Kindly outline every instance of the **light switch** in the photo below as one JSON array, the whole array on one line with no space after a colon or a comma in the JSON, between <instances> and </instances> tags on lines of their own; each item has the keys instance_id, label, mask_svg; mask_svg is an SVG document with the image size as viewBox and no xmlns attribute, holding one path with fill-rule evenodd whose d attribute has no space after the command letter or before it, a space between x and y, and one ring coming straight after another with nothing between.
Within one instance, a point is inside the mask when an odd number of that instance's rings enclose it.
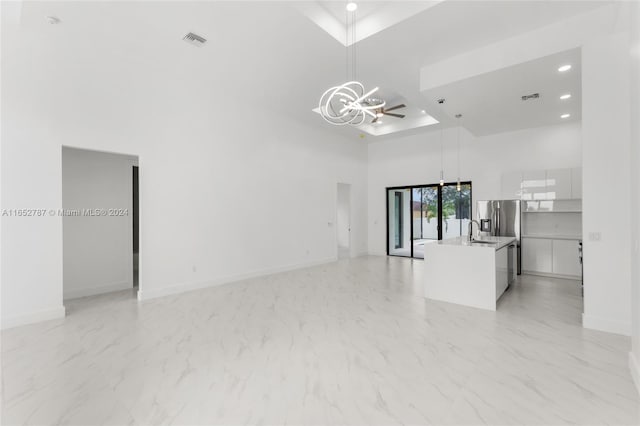
<instances>
[{"instance_id":1,"label":"light switch","mask_svg":"<svg viewBox=\"0 0 640 426\"><path fill-rule=\"evenodd\" d=\"M601 239L601 233L599 232L591 232L587 235L589 235L589 241L600 241Z\"/></svg>"}]
</instances>

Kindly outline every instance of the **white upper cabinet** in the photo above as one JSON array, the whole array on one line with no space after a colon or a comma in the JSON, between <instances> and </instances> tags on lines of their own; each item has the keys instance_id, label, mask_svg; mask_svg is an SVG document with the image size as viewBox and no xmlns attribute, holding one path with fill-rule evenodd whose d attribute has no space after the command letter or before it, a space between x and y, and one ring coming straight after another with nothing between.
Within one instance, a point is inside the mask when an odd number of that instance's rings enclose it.
<instances>
[{"instance_id":1,"label":"white upper cabinet","mask_svg":"<svg viewBox=\"0 0 640 426\"><path fill-rule=\"evenodd\" d=\"M502 175L501 186L501 199L507 200L514 199L521 199L522 193L521 185L522 185L522 172L511 172L509 173L505 173Z\"/></svg>"},{"instance_id":2,"label":"white upper cabinet","mask_svg":"<svg viewBox=\"0 0 640 426\"><path fill-rule=\"evenodd\" d=\"M582 199L582 168L567 168L565 169L559 169L503 173L501 183L501 199L518 199L530 201L541 200L557 200Z\"/></svg>"},{"instance_id":3,"label":"white upper cabinet","mask_svg":"<svg viewBox=\"0 0 640 426\"><path fill-rule=\"evenodd\" d=\"M543 171L534 171L524 172L522 175L522 200L543 200L547 199L546 178L546 171L542 170Z\"/></svg>"},{"instance_id":4,"label":"white upper cabinet","mask_svg":"<svg viewBox=\"0 0 640 426\"><path fill-rule=\"evenodd\" d=\"M571 169L555 169L555 170L546 170L546 186L547 200L554 200L558 199L563 200L572 198L572 176Z\"/></svg>"},{"instance_id":5,"label":"white upper cabinet","mask_svg":"<svg viewBox=\"0 0 640 426\"><path fill-rule=\"evenodd\" d=\"M582 168L572 168L571 171L571 198L576 199L582 199Z\"/></svg>"}]
</instances>

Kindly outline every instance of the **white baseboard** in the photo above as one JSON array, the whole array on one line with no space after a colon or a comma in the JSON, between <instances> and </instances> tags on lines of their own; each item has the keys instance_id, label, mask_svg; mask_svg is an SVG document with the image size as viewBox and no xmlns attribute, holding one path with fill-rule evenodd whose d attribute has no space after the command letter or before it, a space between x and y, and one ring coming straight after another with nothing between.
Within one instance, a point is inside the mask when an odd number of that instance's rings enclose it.
<instances>
[{"instance_id":1,"label":"white baseboard","mask_svg":"<svg viewBox=\"0 0 640 426\"><path fill-rule=\"evenodd\" d=\"M7 329L24 325L61 318L65 317L65 306L60 306L31 313L2 319L1 329Z\"/></svg>"},{"instance_id":2,"label":"white baseboard","mask_svg":"<svg viewBox=\"0 0 640 426\"><path fill-rule=\"evenodd\" d=\"M582 323L584 328L619 334L627 336L631 336L631 324L627 322L596 317L587 315L583 313L582 316Z\"/></svg>"},{"instance_id":3,"label":"white baseboard","mask_svg":"<svg viewBox=\"0 0 640 426\"><path fill-rule=\"evenodd\" d=\"M522 275L530 275L544 277L549 278L553 278L569 280L575 280L580 281L581 277L580 276L568 275L557 274L540 272L534 271L530 271L522 270Z\"/></svg>"},{"instance_id":4,"label":"white baseboard","mask_svg":"<svg viewBox=\"0 0 640 426\"><path fill-rule=\"evenodd\" d=\"M352 254L352 258L363 257L368 255L368 252L366 251L360 251Z\"/></svg>"},{"instance_id":5,"label":"white baseboard","mask_svg":"<svg viewBox=\"0 0 640 426\"><path fill-rule=\"evenodd\" d=\"M629 366L632 378L640 396L640 362L636 358L633 353L634 352L629 352Z\"/></svg>"},{"instance_id":6,"label":"white baseboard","mask_svg":"<svg viewBox=\"0 0 640 426\"><path fill-rule=\"evenodd\" d=\"M133 288L133 282L117 282L104 285L94 287L74 289L66 289L64 292L64 300L73 299L77 298L90 296L117 291L129 289Z\"/></svg>"},{"instance_id":7,"label":"white baseboard","mask_svg":"<svg viewBox=\"0 0 640 426\"><path fill-rule=\"evenodd\" d=\"M196 290L217 286L263 276L321 265L337 261L337 257L331 257L331 258L296 264L260 270L247 273L224 277L213 280L198 282L191 282L172 285L157 289L143 289L141 286L138 292L138 300L143 301L155 298Z\"/></svg>"}]
</instances>

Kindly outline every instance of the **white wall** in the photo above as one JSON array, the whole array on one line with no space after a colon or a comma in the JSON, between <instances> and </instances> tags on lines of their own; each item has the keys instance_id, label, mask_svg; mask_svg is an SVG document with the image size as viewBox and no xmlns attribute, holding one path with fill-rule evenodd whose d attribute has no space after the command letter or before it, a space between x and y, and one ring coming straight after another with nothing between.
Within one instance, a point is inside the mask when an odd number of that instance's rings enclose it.
<instances>
[{"instance_id":1,"label":"white wall","mask_svg":"<svg viewBox=\"0 0 640 426\"><path fill-rule=\"evenodd\" d=\"M133 276L132 167L137 164L137 158L129 156L62 147L62 206L64 211L77 211L103 209L108 213L104 216L87 215L81 212L78 216L72 214L63 216L63 294L65 299L109 292L133 287Z\"/></svg>"},{"instance_id":2,"label":"white wall","mask_svg":"<svg viewBox=\"0 0 640 426\"><path fill-rule=\"evenodd\" d=\"M591 41L582 47L582 77L583 165L583 227L584 249L584 310L583 323L585 327L630 335L631 331L630 286L630 206L629 202L630 186L630 115L629 74L621 70L630 70L628 34L621 33ZM592 233L599 234L600 240L592 239Z\"/></svg>"},{"instance_id":3,"label":"white wall","mask_svg":"<svg viewBox=\"0 0 640 426\"><path fill-rule=\"evenodd\" d=\"M523 170L543 170L549 168L564 168L581 166L581 128L580 123L569 123L560 125L499 134L477 138L464 130L461 131L460 179L472 181L473 204L478 200L500 198L502 173ZM369 214L369 253L385 255L386 229L385 188L395 186L438 183L440 167L440 132L436 130L422 135L403 137L370 144L368 152L369 164L368 172L369 186L368 210ZM457 179L456 129L452 128L444 131L444 172L446 181L453 181Z\"/></svg>"},{"instance_id":4,"label":"white wall","mask_svg":"<svg viewBox=\"0 0 640 426\"><path fill-rule=\"evenodd\" d=\"M226 43L207 51L184 44L179 37L159 50L155 44L139 51L150 57L130 56L112 45L121 41L106 40L104 46L72 46L83 41L72 32L32 26L13 27L2 24L2 48L2 64L2 208L62 208L61 145L138 155L140 168L140 297L147 298L335 259L337 255L335 220L338 181L352 184L352 217L364 219L352 222L352 254L366 253L366 147L362 141L343 138L330 127L308 126L290 117L287 108L265 108L266 102L285 96L275 80L272 85L262 84L276 72L267 67L283 62L272 55L289 53L270 50L270 61L243 55L251 46L261 52L260 40L234 38L234 49L225 49ZM62 218L49 216L42 218L2 218L2 327L63 315ZM299 78L298 70L279 67L280 83ZM210 60L213 54L224 55L225 68ZM168 61L168 51L179 54L177 61ZM76 21L67 29L86 24Z\"/></svg>"},{"instance_id":5,"label":"white wall","mask_svg":"<svg viewBox=\"0 0 640 426\"><path fill-rule=\"evenodd\" d=\"M631 85L631 108L630 112L631 136L631 212L631 228L632 232L631 241L631 272L632 294L631 302L632 306L632 338L633 348L630 358L630 365L637 387L640 393L640 222L640 121L637 117L640 117L640 2L634 2L630 13L631 23L631 65L630 69Z\"/></svg>"}]
</instances>

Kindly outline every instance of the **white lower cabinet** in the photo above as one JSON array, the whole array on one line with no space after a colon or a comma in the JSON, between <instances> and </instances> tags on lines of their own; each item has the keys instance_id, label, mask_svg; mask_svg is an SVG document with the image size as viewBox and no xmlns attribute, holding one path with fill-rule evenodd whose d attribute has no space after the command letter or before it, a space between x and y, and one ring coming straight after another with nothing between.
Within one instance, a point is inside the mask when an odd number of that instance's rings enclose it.
<instances>
[{"instance_id":1,"label":"white lower cabinet","mask_svg":"<svg viewBox=\"0 0 640 426\"><path fill-rule=\"evenodd\" d=\"M578 250L578 241L572 240L553 240L553 245L552 250L553 254L552 271L555 274L578 277L582 274Z\"/></svg>"},{"instance_id":2,"label":"white lower cabinet","mask_svg":"<svg viewBox=\"0 0 640 426\"><path fill-rule=\"evenodd\" d=\"M521 243L522 271L527 272L552 273L552 240L548 239L530 238L523 238Z\"/></svg>"},{"instance_id":3,"label":"white lower cabinet","mask_svg":"<svg viewBox=\"0 0 640 426\"><path fill-rule=\"evenodd\" d=\"M522 269L524 273L538 273L546 275L554 275L579 278L582 274L581 266L578 255L578 240L539 238L525 238L522 239Z\"/></svg>"}]
</instances>

